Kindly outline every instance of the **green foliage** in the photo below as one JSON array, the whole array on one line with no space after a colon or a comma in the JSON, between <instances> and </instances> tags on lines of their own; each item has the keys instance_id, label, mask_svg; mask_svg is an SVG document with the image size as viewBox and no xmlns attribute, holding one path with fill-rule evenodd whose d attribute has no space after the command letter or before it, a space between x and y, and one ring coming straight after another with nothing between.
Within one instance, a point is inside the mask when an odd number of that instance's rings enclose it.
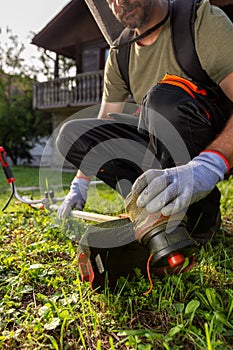
<instances>
[{"instance_id":1,"label":"green foliage","mask_svg":"<svg viewBox=\"0 0 233 350\"><path fill-rule=\"evenodd\" d=\"M27 159L29 163L32 158L29 152L39 140L43 136L48 135L51 130L51 121L47 114L32 109L32 86L31 91L24 93L17 91L13 92L9 95L4 97L0 103L0 134L1 144L5 149L13 164L17 164L18 158ZM3 90L0 91L0 99L2 96L1 91L8 88L9 78L8 82L4 82Z\"/></svg>"},{"instance_id":2,"label":"green foliage","mask_svg":"<svg viewBox=\"0 0 233 350\"><path fill-rule=\"evenodd\" d=\"M222 204L223 224L214 244L210 243L200 248L196 255L194 269L178 275L167 275L160 279L153 277L154 287L150 294L144 296L149 287L149 282L137 270L134 280L130 282L122 278L115 293L107 289L100 294L90 289L89 283L81 283L77 261L77 242L75 237L71 235L68 226L60 224L55 214L46 211L36 210L21 204L16 205L14 201L11 206L0 218L0 347L8 349L57 349L146 350L175 350L179 349L194 350L231 350L233 341L233 273L232 262L233 250L232 199L227 195L233 187L232 179L221 184L227 191L223 192ZM108 188L101 185L102 194L98 203L99 212L107 210L107 198L109 202L115 195ZM87 223L81 220L72 221L80 235L84 232ZM93 197L91 196L86 208L92 210ZM19 168L17 178L20 183L20 170L26 174L25 169ZM0 201L6 198L0 195ZM36 183L38 177L34 176Z\"/></svg>"},{"instance_id":3,"label":"green foliage","mask_svg":"<svg viewBox=\"0 0 233 350\"><path fill-rule=\"evenodd\" d=\"M39 140L43 136L49 135L51 131L51 119L49 114L33 110L32 103L32 92L33 80L31 79L32 71L25 65L24 58L22 57L25 47L18 41L18 37L14 35L8 29L8 39L5 45L0 46L0 134L1 144L6 150L13 163L17 165L18 157L25 158L30 162L31 158L30 151Z\"/></svg>"},{"instance_id":4,"label":"green foliage","mask_svg":"<svg viewBox=\"0 0 233 350\"><path fill-rule=\"evenodd\" d=\"M13 34L11 30L12 29L6 28L6 34L7 38L5 42L3 43L1 37L0 56L0 65L1 71L5 71L8 73L6 74L15 75L21 75L22 71L26 69L24 60L22 56L23 51L24 52L25 48L24 44L22 44L19 40L18 36ZM3 34L1 30L1 35Z\"/></svg>"},{"instance_id":5,"label":"green foliage","mask_svg":"<svg viewBox=\"0 0 233 350\"><path fill-rule=\"evenodd\" d=\"M58 78L64 78L76 75L77 71L76 70L76 64L74 60L61 55L58 55L53 52L46 50L47 51L38 49L39 57L39 59L43 66L43 74L46 78L48 80L54 79L54 77ZM54 71L54 66L56 66L58 71Z\"/></svg>"}]
</instances>

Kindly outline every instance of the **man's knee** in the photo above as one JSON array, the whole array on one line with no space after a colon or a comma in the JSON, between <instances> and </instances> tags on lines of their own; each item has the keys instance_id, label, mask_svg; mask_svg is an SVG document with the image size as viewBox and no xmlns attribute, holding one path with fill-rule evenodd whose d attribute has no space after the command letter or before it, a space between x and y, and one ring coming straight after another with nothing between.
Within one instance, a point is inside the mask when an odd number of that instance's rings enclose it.
<instances>
[{"instance_id":1,"label":"man's knee","mask_svg":"<svg viewBox=\"0 0 233 350\"><path fill-rule=\"evenodd\" d=\"M167 87L162 84L160 85L156 85L148 92L143 101L143 106L146 110L150 110L160 115L171 123L175 126L179 125L179 120L182 119L188 115L192 114L195 110L189 110L184 107L189 105L196 101L192 97L188 95L183 91L175 86L172 85ZM148 115L153 117L153 113L148 113Z\"/></svg>"},{"instance_id":2,"label":"man's knee","mask_svg":"<svg viewBox=\"0 0 233 350\"><path fill-rule=\"evenodd\" d=\"M82 138L83 134L84 135L94 127L95 127L95 119L78 119L76 120L72 120L67 122L62 125L58 133L56 140L56 145L61 154L65 157L66 157L68 153L73 146L78 150L79 144L78 140Z\"/></svg>"},{"instance_id":3,"label":"man's knee","mask_svg":"<svg viewBox=\"0 0 233 350\"><path fill-rule=\"evenodd\" d=\"M56 146L60 153L61 153L65 158L69 150L72 145L72 135L74 128L75 126L76 128L76 121L70 121L65 123L60 127L56 140Z\"/></svg>"},{"instance_id":4,"label":"man's knee","mask_svg":"<svg viewBox=\"0 0 233 350\"><path fill-rule=\"evenodd\" d=\"M176 86L164 84L157 84L148 92L143 101L142 113L148 127L150 134L155 134L160 140L165 139L169 129L171 131L169 137L171 140L176 137L176 130L188 149L192 157L199 153L209 143L216 137L216 131L211 123L205 110L196 98L193 97L184 90Z\"/></svg>"}]
</instances>

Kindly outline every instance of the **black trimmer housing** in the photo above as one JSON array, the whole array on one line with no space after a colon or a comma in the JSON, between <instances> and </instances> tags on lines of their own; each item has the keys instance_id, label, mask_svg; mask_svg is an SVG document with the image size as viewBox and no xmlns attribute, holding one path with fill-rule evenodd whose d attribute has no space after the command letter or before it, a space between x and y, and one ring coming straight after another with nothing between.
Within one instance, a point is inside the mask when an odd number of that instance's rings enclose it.
<instances>
[{"instance_id":1,"label":"black trimmer housing","mask_svg":"<svg viewBox=\"0 0 233 350\"><path fill-rule=\"evenodd\" d=\"M112 289L116 288L117 280L122 276L130 280L135 274L135 269L139 268L142 274L146 275L146 266L149 254L148 249L136 241L135 240L133 225L129 219L120 219L89 226L79 243L79 249L78 260L80 273L83 281L89 281L93 289L103 289L107 286Z\"/></svg>"}]
</instances>

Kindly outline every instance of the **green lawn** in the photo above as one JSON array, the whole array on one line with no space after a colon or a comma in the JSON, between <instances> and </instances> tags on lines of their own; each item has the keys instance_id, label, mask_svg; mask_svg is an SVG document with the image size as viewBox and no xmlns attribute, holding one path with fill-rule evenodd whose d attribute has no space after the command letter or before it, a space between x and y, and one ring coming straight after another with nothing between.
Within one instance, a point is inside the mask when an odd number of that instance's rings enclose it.
<instances>
[{"instance_id":1,"label":"green lawn","mask_svg":"<svg viewBox=\"0 0 233 350\"><path fill-rule=\"evenodd\" d=\"M39 169L35 167L16 166L12 166L11 169L14 176L15 177L17 186L23 187L38 186L40 185L40 177L41 177L43 181L46 177L50 183L54 185L55 184L59 181L61 176L63 183L69 184L75 174L75 170L71 170L68 172L62 172L62 173L58 170L54 169L44 168ZM2 171L2 175L0 179L0 189L7 188L5 184L3 172Z\"/></svg>"},{"instance_id":2,"label":"green lawn","mask_svg":"<svg viewBox=\"0 0 233 350\"><path fill-rule=\"evenodd\" d=\"M149 281L138 273L137 278L129 284L126 280L116 294L108 290L98 294L90 288L88 283L81 283L77 261L77 237L85 231L87 223L82 220L71 220L69 225L61 224L58 220L55 213L31 208L13 199L7 209L0 217L0 233L1 237L0 256L0 349L66 349L79 350L86 349L152 350L163 349L170 350L183 349L190 350L195 349L220 350L233 349L233 191L233 179L221 183L223 224L216 243L201 247L196 254L194 268L186 273L171 276L167 275L163 279L153 278L154 287L151 293L147 295L142 294L149 289ZM123 210L122 200L115 192L104 185L90 189L86 210L111 214L115 214ZM40 186L40 175L37 168L13 167L17 187ZM0 206L3 207L10 195L9 188L2 173L0 179ZM60 180L60 173L46 170L46 186L52 189ZM74 173L61 174L65 193ZM35 198L41 197L40 191L22 190L21 194L27 194Z\"/></svg>"}]
</instances>

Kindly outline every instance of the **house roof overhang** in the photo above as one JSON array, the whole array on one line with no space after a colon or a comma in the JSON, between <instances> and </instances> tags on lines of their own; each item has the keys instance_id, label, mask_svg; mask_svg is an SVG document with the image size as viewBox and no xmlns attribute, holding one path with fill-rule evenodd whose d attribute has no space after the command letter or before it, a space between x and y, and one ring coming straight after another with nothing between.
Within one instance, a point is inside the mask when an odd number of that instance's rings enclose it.
<instances>
[{"instance_id":1,"label":"house roof overhang","mask_svg":"<svg viewBox=\"0 0 233 350\"><path fill-rule=\"evenodd\" d=\"M84 0L72 0L37 34L32 38L32 44L45 49L67 57L75 59L76 57L78 48L84 44L99 41L101 46L108 46L101 32L89 10Z\"/></svg>"}]
</instances>

